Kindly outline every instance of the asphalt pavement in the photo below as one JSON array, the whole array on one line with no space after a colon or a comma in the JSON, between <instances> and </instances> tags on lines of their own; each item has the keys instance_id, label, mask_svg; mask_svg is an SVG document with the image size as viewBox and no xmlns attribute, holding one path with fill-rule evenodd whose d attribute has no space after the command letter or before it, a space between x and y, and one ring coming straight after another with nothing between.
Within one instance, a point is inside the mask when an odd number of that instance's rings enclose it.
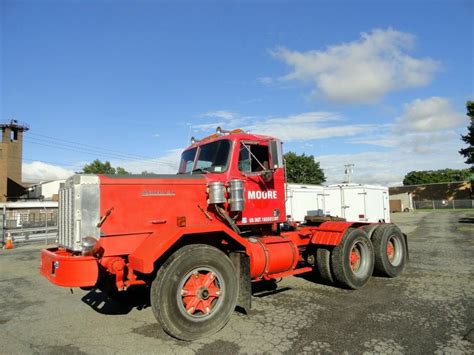
<instances>
[{"instance_id":1,"label":"asphalt pavement","mask_svg":"<svg viewBox=\"0 0 474 355\"><path fill-rule=\"evenodd\" d=\"M115 302L99 291L61 288L52 285L38 274L40 244L18 244L14 250L0 250L0 354L28 354L32 353L59 354L158 354L169 353L192 354L271 353L410 353L474 353L474 211L396 213L391 217L409 237L410 261L402 276L394 279L373 277L367 286L361 290L351 291L323 284L305 276L284 278L275 288L261 285L255 289L252 314L246 315L235 312L225 328L213 336L193 342L178 341L165 334L155 320L144 293L139 293L124 305Z\"/></svg>"}]
</instances>

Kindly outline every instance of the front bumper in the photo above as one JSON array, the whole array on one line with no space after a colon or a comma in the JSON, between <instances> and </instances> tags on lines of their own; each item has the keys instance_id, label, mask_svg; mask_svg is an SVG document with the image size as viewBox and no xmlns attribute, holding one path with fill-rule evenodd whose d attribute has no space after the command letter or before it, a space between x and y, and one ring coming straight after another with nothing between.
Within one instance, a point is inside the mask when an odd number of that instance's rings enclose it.
<instances>
[{"instance_id":1,"label":"front bumper","mask_svg":"<svg viewBox=\"0 0 474 355\"><path fill-rule=\"evenodd\" d=\"M50 249L43 249L41 252L41 258L40 273L51 282L59 286L68 287L88 287L93 286L97 283L99 272L99 266L96 258L91 256L75 256L70 252L64 249L56 248L52 248Z\"/></svg>"}]
</instances>

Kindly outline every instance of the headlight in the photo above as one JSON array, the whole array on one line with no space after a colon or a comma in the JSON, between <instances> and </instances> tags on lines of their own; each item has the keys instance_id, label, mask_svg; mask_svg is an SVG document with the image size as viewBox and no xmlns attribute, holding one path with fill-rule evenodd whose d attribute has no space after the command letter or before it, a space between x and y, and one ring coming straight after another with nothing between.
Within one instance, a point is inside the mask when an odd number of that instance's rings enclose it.
<instances>
[{"instance_id":1,"label":"headlight","mask_svg":"<svg viewBox=\"0 0 474 355\"><path fill-rule=\"evenodd\" d=\"M81 252L83 256L89 256L95 254L97 251L98 244L98 239L95 239L97 238L91 236L87 236L82 239L82 250Z\"/></svg>"}]
</instances>

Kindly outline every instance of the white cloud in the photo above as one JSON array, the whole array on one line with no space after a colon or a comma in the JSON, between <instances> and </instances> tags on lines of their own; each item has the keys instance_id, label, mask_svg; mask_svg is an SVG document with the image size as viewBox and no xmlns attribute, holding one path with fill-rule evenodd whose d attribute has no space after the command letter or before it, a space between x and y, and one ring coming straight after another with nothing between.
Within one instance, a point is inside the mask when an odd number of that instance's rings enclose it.
<instances>
[{"instance_id":1,"label":"white cloud","mask_svg":"<svg viewBox=\"0 0 474 355\"><path fill-rule=\"evenodd\" d=\"M362 33L359 40L329 47L325 50L312 50L305 52L292 51L284 47L278 48L271 53L283 61L292 68L292 72L281 79L286 80L297 80L311 83L315 86L313 95L321 95L334 102L347 103L373 103L389 92L406 88L424 86L430 82L439 66L438 62L429 58L418 59L410 56L406 53L414 46L415 38L412 34L397 31L390 28L386 30L376 29L369 33Z\"/></svg>"},{"instance_id":2,"label":"white cloud","mask_svg":"<svg viewBox=\"0 0 474 355\"><path fill-rule=\"evenodd\" d=\"M144 171L160 174L176 174L178 170L180 156L183 149L174 149L169 151L164 155L155 159L133 160L110 160L112 166L117 167L119 166L132 173L139 174ZM75 170L67 169L59 165L55 165L39 161L35 161L31 163L23 163L23 181L28 182L36 182L61 179L65 179L76 173L76 171L80 171L87 162L79 162Z\"/></svg>"},{"instance_id":3,"label":"white cloud","mask_svg":"<svg viewBox=\"0 0 474 355\"><path fill-rule=\"evenodd\" d=\"M235 119L238 115L235 113L230 111L222 110L217 110L215 111L209 111L199 116L199 117L208 118L215 118L227 120L231 120Z\"/></svg>"},{"instance_id":4,"label":"white cloud","mask_svg":"<svg viewBox=\"0 0 474 355\"><path fill-rule=\"evenodd\" d=\"M370 130L372 126L364 124L357 124L349 125L342 123L343 119L339 114L330 112L322 112L317 111L291 115L284 117L270 118L259 120L245 127L252 132L277 137L285 142L300 141L308 141L326 138L352 136L357 134L363 131Z\"/></svg>"},{"instance_id":5,"label":"white cloud","mask_svg":"<svg viewBox=\"0 0 474 355\"><path fill-rule=\"evenodd\" d=\"M135 174L139 174L144 171L160 174L176 174L178 170L179 162L181 153L183 149L178 148L178 149L169 150L164 156L158 157L155 159L131 160L123 160L111 161L112 166L116 167L118 166L122 167L131 173Z\"/></svg>"},{"instance_id":6,"label":"white cloud","mask_svg":"<svg viewBox=\"0 0 474 355\"><path fill-rule=\"evenodd\" d=\"M396 119L396 130L407 132L413 131L418 132L428 132L454 128L464 124L466 120L466 116L455 111L451 105L448 99L440 97L433 97L426 99L417 99L409 103L404 105L404 111L402 115Z\"/></svg>"},{"instance_id":7,"label":"white cloud","mask_svg":"<svg viewBox=\"0 0 474 355\"><path fill-rule=\"evenodd\" d=\"M320 162L329 183L339 183L344 181L344 164L355 164L353 178L353 182L357 183L374 184L389 186L401 185L404 177L409 172L415 170L434 170L447 168L462 169L467 168L458 152L459 144L452 140L437 142L432 151L416 152L412 151L408 153L401 148L391 149L387 151L379 152L371 151L353 154L336 154L316 156L315 160Z\"/></svg>"},{"instance_id":8,"label":"white cloud","mask_svg":"<svg viewBox=\"0 0 474 355\"><path fill-rule=\"evenodd\" d=\"M52 180L65 179L74 174L74 170L67 169L57 165L48 164L40 161L36 161L29 163L23 163L22 168L23 181L32 182L36 182Z\"/></svg>"},{"instance_id":9,"label":"white cloud","mask_svg":"<svg viewBox=\"0 0 474 355\"><path fill-rule=\"evenodd\" d=\"M269 76L265 77L259 77L258 80L261 84L265 85L269 85L273 84L274 81L272 77L268 77Z\"/></svg>"},{"instance_id":10,"label":"white cloud","mask_svg":"<svg viewBox=\"0 0 474 355\"><path fill-rule=\"evenodd\" d=\"M354 125L340 125L325 127L317 124L313 122L309 123L293 125L289 119L287 122L276 125L272 124L270 120L258 123L249 127L251 132L277 137L285 142L300 141L308 141L325 138L353 136L362 132L365 132L373 128L373 126L364 124Z\"/></svg>"},{"instance_id":11,"label":"white cloud","mask_svg":"<svg viewBox=\"0 0 474 355\"><path fill-rule=\"evenodd\" d=\"M223 110L217 110L213 111L209 111L203 114L199 115L200 118L212 119L214 122L208 122L191 125L192 130L202 131L215 130L219 126L225 129L234 128L240 126L244 124L253 118L249 116L243 116L237 113L231 111Z\"/></svg>"},{"instance_id":12,"label":"white cloud","mask_svg":"<svg viewBox=\"0 0 474 355\"><path fill-rule=\"evenodd\" d=\"M264 134L277 137L287 142L299 140L304 141L333 137L353 136L361 132L365 132L373 129L374 125L360 124L348 125L343 123L343 118L337 113L332 112L316 111L290 115L283 117L269 117L243 116L233 112L223 110L219 111L211 111L199 117L217 118L212 122L207 122L192 126L193 129L204 131L213 130L218 126L225 128L234 128L239 127L245 130L258 134Z\"/></svg>"}]
</instances>

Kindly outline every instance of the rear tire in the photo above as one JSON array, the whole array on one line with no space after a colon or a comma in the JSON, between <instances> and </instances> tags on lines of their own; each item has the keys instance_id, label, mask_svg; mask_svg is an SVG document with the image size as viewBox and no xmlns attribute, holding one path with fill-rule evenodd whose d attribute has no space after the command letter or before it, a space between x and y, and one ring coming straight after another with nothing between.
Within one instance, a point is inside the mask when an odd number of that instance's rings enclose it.
<instances>
[{"instance_id":1,"label":"rear tire","mask_svg":"<svg viewBox=\"0 0 474 355\"><path fill-rule=\"evenodd\" d=\"M324 247L318 247L316 254L316 260L317 268L318 272L322 279L329 283L333 284L334 280L331 269L331 249Z\"/></svg>"},{"instance_id":2,"label":"rear tire","mask_svg":"<svg viewBox=\"0 0 474 355\"><path fill-rule=\"evenodd\" d=\"M199 244L185 246L174 253L169 258L158 271L156 277L151 286L150 300L154 315L161 324L165 332L174 337L183 340L193 340L214 334L226 325L235 309L238 293L238 281L235 269L231 261L227 255L218 249L208 245Z\"/></svg>"},{"instance_id":3,"label":"rear tire","mask_svg":"<svg viewBox=\"0 0 474 355\"><path fill-rule=\"evenodd\" d=\"M333 249L331 257L331 266L335 280L344 287L352 289L358 289L366 285L372 275L374 267L374 255L372 243L365 232L360 229L349 229L344 236L340 244Z\"/></svg>"},{"instance_id":4,"label":"rear tire","mask_svg":"<svg viewBox=\"0 0 474 355\"><path fill-rule=\"evenodd\" d=\"M375 270L384 276L391 277L391 278L396 277L402 272L406 264L407 256L407 248L404 236L398 227L392 224L382 224L374 232L372 239L375 255Z\"/></svg>"}]
</instances>

